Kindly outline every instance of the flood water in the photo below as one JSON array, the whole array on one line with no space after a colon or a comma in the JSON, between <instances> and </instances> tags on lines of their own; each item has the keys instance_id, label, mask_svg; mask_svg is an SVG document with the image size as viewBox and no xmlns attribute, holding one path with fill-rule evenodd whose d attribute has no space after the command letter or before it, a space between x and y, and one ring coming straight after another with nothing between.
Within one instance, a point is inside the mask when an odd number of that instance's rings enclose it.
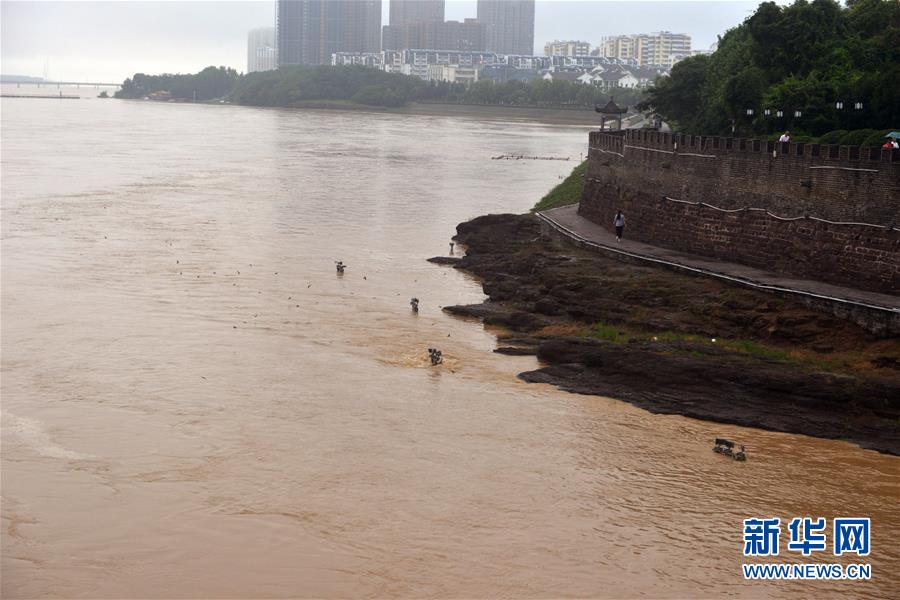
<instances>
[{"instance_id":1,"label":"flood water","mask_svg":"<svg viewBox=\"0 0 900 600\"><path fill-rule=\"evenodd\" d=\"M579 157L586 149L586 129L529 122L348 112L276 110L87 99L67 101L3 99L2 108L2 597L179 598L292 597L630 597L893 596L900 571L900 460L847 444L650 414L613 399L576 395L516 380L517 372L537 367L534 358L495 355L496 337L478 322L446 316L440 306L481 301L478 281L423 259L445 253L456 223L487 212L525 211L577 163L550 161L491 161L499 154ZM872 517L872 581L745 583L742 573L742 519L775 516ZM748 443L752 459L738 464L710 451L717 434ZM835 562L830 550L808 559L792 554L785 562ZM430 368L425 348L442 348L446 363ZM335 274L334 260L349 264L343 278ZM407 304L414 295L422 301L417 317Z\"/></svg>"}]
</instances>

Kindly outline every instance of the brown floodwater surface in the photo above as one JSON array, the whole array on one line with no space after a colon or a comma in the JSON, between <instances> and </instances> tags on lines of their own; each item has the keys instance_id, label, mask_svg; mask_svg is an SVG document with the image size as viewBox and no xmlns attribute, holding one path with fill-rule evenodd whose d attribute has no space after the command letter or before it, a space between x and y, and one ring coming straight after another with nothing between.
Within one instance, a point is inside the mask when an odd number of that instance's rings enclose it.
<instances>
[{"instance_id":1,"label":"brown floodwater surface","mask_svg":"<svg viewBox=\"0 0 900 600\"><path fill-rule=\"evenodd\" d=\"M898 591L900 460L848 444L651 414L612 399L577 395L516 380L516 373L536 367L535 358L495 355L496 336L477 322L444 316L440 306L481 301L478 281L423 259L446 252L456 223L483 213L525 211L575 165L587 142L586 129L525 121L349 112L276 110L124 101L3 99L2 116L2 597L179 598L292 597L630 597L893 596ZM872 581L747 583L741 572L744 517L872 517ZM738 464L710 451L717 434L748 443L751 459ZM573 161L491 161L499 154L572 157ZM445 364L430 368L424 351L431 346L444 351ZM413 295L422 301L418 316L407 305ZM833 562L829 551L803 562ZM336 259L349 265L342 278L334 272Z\"/></svg>"}]
</instances>

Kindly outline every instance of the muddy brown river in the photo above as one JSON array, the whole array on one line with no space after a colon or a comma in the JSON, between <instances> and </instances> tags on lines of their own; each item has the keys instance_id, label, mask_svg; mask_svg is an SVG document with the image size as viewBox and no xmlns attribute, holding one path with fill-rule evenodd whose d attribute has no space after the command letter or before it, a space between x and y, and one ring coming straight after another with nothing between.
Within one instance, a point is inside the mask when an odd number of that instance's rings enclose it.
<instances>
[{"instance_id":1,"label":"muddy brown river","mask_svg":"<svg viewBox=\"0 0 900 600\"><path fill-rule=\"evenodd\" d=\"M3 99L2 108L2 589L3 598L486 597L896 597L900 567L900 460L842 443L651 414L612 399L571 394L516 380L516 373L536 367L535 358L493 355L496 337L479 323L445 316L440 307L483 299L477 280L423 259L446 252L456 223L487 212L525 211L575 165L587 142L586 128L497 119L163 104L133 101ZM871 517L871 581L753 582L742 578L742 519L775 516ZM718 434L747 443L751 459L740 464L710 452ZM808 557L783 552L783 562L854 562L829 551ZM571 157L573 161L492 161L500 154ZM444 365L429 366L427 347L444 350ZM418 316L407 305L414 295L422 301ZM342 278L334 272L336 259L349 265Z\"/></svg>"}]
</instances>

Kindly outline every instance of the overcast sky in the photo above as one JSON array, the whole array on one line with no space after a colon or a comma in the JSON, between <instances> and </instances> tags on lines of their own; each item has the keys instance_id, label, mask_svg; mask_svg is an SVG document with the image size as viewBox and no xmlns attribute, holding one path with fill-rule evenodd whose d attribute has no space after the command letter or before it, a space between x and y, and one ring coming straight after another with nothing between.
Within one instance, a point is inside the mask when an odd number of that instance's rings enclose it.
<instances>
[{"instance_id":1,"label":"overcast sky","mask_svg":"<svg viewBox=\"0 0 900 600\"><path fill-rule=\"evenodd\" d=\"M73 1L50 2L1 0L0 14L2 74L43 76L46 65L50 78L60 80L119 82L134 73L195 72L209 65L223 65L246 71L246 32L253 27L274 25L276 0L242 1L105 1L97 2ZM691 34L694 48L708 48L719 34L745 20L759 2L739 0L674 1L537 0L534 32L536 52L541 54L544 42L555 39L580 39L596 44L602 36L666 30ZM447 0L446 19L455 20L476 16L476 0ZM383 24L387 24L388 0L383 0Z\"/></svg>"}]
</instances>

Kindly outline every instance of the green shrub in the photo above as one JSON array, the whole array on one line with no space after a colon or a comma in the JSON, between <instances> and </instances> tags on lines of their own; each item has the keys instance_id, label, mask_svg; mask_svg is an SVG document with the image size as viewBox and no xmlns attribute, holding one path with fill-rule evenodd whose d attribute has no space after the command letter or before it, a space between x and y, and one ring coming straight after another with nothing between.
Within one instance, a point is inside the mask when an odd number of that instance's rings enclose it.
<instances>
[{"instance_id":1,"label":"green shrub","mask_svg":"<svg viewBox=\"0 0 900 600\"><path fill-rule=\"evenodd\" d=\"M877 131L873 129L862 129L851 131L841 138L839 145L848 146L862 146L864 141L868 138L877 133Z\"/></svg>"},{"instance_id":2,"label":"green shrub","mask_svg":"<svg viewBox=\"0 0 900 600\"><path fill-rule=\"evenodd\" d=\"M536 204L532 210L533 212L542 211L558 207L577 203L580 201L584 184L584 178L586 174L587 161L584 161L573 169L572 173L562 182L556 186Z\"/></svg>"},{"instance_id":3,"label":"green shrub","mask_svg":"<svg viewBox=\"0 0 900 600\"><path fill-rule=\"evenodd\" d=\"M895 129L891 130L882 130L875 133L870 136L863 141L862 146L873 147L879 147L883 145L887 139L886 135L892 131L896 131L899 129Z\"/></svg>"},{"instance_id":4,"label":"green shrub","mask_svg":"<svg viewBox=\"0 0 900 600\"><path fill-rule=\"evenodd\" d=\"M598 321L593 326L590 333L590 337L591 337L616 343L624 343L631 339L627 332L623 331L622 328L612 325L602 321Z\"/></svg>"},{"instance_id":5,"label":"green shrub","mask_svg":"<svg viewBox=\"0 0 900 600\"><path fill-rule=\"evenodd\" d=\"M819 138L818 143L825 145L834 145L839 143L840 141L849 131L841 129L839 130L834 130L824 134Z\"/></svg>"}]
</instances>

